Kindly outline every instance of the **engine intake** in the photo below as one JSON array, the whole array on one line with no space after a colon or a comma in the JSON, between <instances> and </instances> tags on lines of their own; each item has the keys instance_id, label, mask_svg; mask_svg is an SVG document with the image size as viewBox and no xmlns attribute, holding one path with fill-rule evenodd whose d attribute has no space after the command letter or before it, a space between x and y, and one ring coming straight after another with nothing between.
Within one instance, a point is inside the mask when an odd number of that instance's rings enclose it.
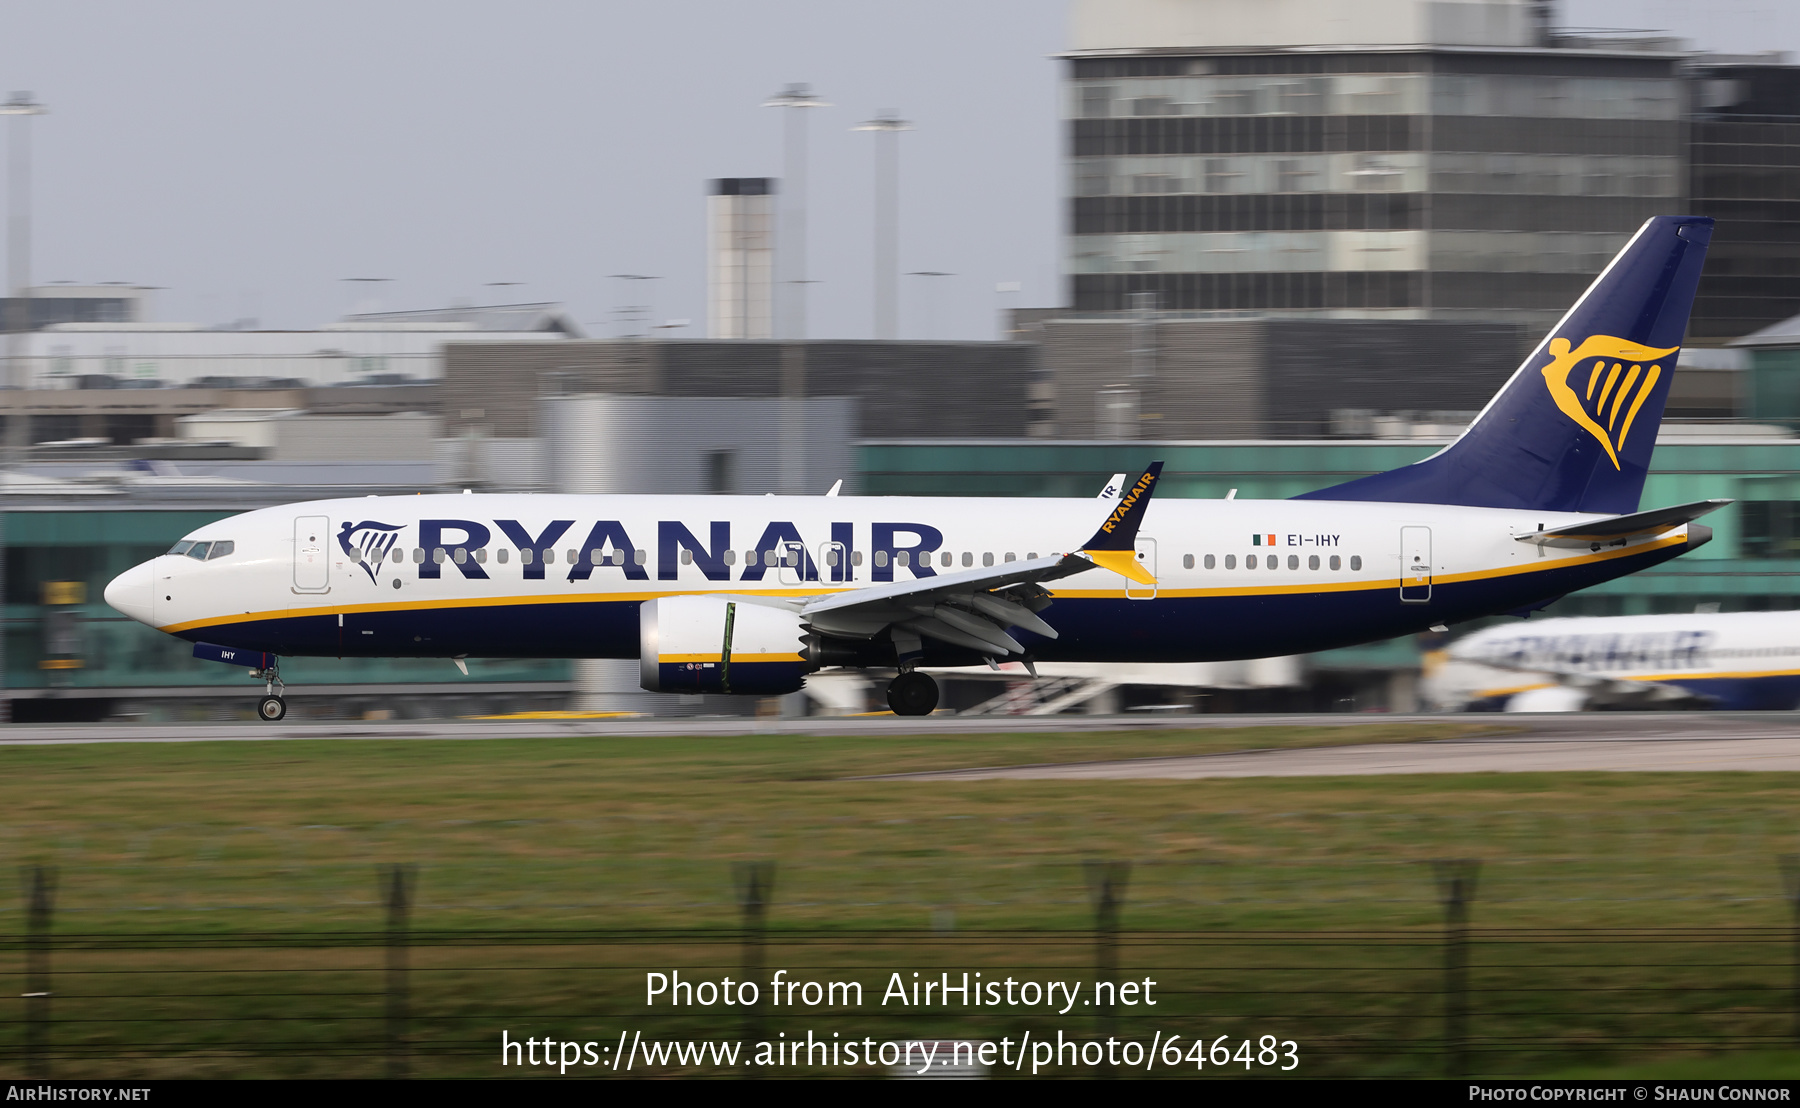
<instances>
[{"instance_id":1,"label":"engine intake","mask_svg":"<svg viewBox=\"0 0 1800 1108\"><path fill-rule=\"evenodd\" d=\"M640 686L650 691L676 693L715 693L775 695L797 691L803 686L805 674L819 667L809 659L800 615L792 611L718 596L677 596L645 601L640 605Z\"/></svg>"}]
</instances>

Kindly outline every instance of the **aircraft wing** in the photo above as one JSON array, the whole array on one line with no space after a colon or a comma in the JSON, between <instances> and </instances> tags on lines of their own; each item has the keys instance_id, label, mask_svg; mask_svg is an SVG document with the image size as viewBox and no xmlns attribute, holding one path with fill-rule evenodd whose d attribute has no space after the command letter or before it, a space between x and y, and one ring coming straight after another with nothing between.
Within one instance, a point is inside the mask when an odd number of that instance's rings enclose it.
<instances>
[{"instance_id":1,"label":"aircraft wing","mask_svg":"<svg viewBox=\"0 0 1800 1108\"><path fill-rule=\"evenodd\" d=\"M1604 545L1622 545L1630 538L1660 534L1697 519L1701 516L1733 503L1731 499L1711 499L1678 506L1590 520L1555 528L1514 534L1516 541L1548 546L1577 548Z\"/></svg>"},{"instance_id":2,"label":"aircraft wing","mask_svg":"<svg viewBox=\"0 0 1800 1108\"><path fill-rule=\"evenodd\" d=\"M1008 630L1015 627L1052 639L1059 637L1053 626L1037 614L1052 603L1042 583L1103 567L1142 583L1153 584L1154 579L1136 558L1135 537L1163 466L1156 461L1120 499L1109 502L1109 514L1079 553L1057 554L954 573L880 584L819 596L803 602L799 611L809 625L826 634L867 640L892 627L898 649L905 638L930 638L992 657L1024 653L1025 648Z\"/></svg>"}]
</instances>

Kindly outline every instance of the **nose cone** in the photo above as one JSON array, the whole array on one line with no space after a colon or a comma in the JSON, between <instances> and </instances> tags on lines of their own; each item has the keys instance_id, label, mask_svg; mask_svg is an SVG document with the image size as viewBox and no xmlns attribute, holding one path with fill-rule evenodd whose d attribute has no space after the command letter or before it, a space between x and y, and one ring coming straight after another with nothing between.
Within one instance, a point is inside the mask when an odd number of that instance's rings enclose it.
<instances>
[{"instance_id":1,"label":"nose cone","mask_svg":"<svg viewBox=\"0 0 1800 1108\"><path fill-rule=\"evenodd\" d=\"M155 583L153 563L147 562L133 567L113 579L104 590L104 601L119 612L144 624L154 626L154 591Z\"/></svg>"}]
</instances>

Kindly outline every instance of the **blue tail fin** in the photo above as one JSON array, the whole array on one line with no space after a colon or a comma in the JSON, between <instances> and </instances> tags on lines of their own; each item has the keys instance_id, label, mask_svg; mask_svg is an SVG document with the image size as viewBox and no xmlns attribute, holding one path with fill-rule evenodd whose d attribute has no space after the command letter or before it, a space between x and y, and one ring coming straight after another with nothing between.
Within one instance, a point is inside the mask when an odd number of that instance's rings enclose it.
<instances>
[{"instance_id":1,"label":"blue tail fin","mask_svg":"<svg viewBox=\"0 0 1800 1108\"><path fill-rule=\"evenodd\" d=\"M1576 512L1636 512L1713 226L1710 218L1661 216L1648 220L1527 359L1459 439L1433 456L1415 464L1302 495L1300 499L1447 504Z\"/></svg>"}]
</instances>

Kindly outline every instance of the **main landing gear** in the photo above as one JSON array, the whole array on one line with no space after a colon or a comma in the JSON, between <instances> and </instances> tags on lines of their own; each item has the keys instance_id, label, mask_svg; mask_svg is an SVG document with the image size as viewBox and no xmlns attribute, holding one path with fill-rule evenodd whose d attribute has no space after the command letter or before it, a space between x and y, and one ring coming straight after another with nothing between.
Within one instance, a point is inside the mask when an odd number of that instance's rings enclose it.
<instances>
[{"instance_id":1,"label":"main landing gear","mask_svg":"<svg viewBox=\"0 0 1800 1108\"><path fill-rule=\"evenodd\" d=\"M927 674L912 670L906 670L897 675L887 689L887 699L890 707L897 716L927 716L936 708L939 700L939 689L934 679Z\"/></svg>"},{"instance_id":2,"label":"main landing gear","mask_svg":"<svg viewBox=\"0 0 1800 1108\"><path fill-rule=\"evenodd\" d=\"M252 677L262 677L265 681L265 695L258 703L258 717L264 721L275 722L284 718L287 710L285 699L280 693L285 693L285 686L278 673L278 659L273 659L268 667L259 670L255 669L249 670Z\"/></svg>"}]
</instances>

